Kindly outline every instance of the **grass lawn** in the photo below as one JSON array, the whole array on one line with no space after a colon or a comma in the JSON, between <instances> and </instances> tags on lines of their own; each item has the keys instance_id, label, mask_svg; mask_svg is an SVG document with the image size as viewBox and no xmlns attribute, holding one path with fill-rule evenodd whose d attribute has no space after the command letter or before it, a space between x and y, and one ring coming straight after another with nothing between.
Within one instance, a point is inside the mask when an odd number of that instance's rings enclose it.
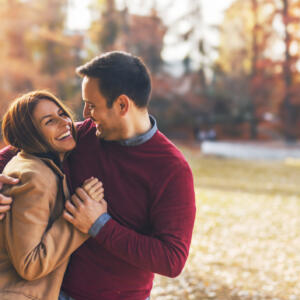
<instances>
[{"instance_id":1,"label":"grass lawn","mask_svg":"<svg viewBox=\"0 0 300 300\"><path fill-rule=\"evenodd\" d=\"M269 299L276 300L280 299L295 300L300 299L300 170L299 161L278 162L262 161L244 161L204 157L197 151L181 147L193 170L197 205L197 215L189 258L184 270L180 276L174 279L170 279L157 275L151 296L151 300L218 299Z\"/></svg>"}]
</instances>

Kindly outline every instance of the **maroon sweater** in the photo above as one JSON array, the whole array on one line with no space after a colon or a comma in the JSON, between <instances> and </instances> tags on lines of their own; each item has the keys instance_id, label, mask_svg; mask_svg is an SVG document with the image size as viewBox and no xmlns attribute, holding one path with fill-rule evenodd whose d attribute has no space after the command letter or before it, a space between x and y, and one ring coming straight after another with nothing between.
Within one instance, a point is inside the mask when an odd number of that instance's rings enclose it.
<instances>
[{"instance_id":1,"label":"maroon sweater","mask_svg":"<svg viewBox=\"0 0 300 300\"><path fill-rule=\"evenodd\" d=\"M116 142L110 142L97 139L95 135L95 128L92 122L88 120L79 125L77 147L68 158L65 167L65 171L70 181L71 193L82 184L84 180L92 176L98 177L104 184L105 198L108 203L108 211L112 218L104 226L95 238L91 238L72 255L63 285L63 290L77 300L119 299L144 300L150 295L154 273L158 273L170 277L175 277L181 272L188 255L195 215L195 199L193 181L191 170L183 156L175 146L158 130L151 139L139 146L124 146ZM4 160L0 152L0 161Z\"/></svg>"}]
</instances>

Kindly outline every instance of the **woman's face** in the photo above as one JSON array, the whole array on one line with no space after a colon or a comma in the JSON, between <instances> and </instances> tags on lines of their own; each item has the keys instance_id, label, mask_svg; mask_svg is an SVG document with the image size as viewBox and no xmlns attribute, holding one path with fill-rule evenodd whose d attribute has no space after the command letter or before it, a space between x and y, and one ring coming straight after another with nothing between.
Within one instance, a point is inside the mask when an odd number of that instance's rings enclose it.
<instances>
[{"instance_id":1,"label":"woman's face","mask_svg":"<svg viewBox=\"0 0 300 300\"><path fill-rule=\"evenodd\" d=\"M42 134L54 151L58 152L59 156L62 161L65 153L71 150L75 147L76 143L72 134L72 121L58 105L51 101L46 99L44 100L40 100L36 106L33 112L33 117L36 123L39 127Z\"/></svg>"}]
</instances>

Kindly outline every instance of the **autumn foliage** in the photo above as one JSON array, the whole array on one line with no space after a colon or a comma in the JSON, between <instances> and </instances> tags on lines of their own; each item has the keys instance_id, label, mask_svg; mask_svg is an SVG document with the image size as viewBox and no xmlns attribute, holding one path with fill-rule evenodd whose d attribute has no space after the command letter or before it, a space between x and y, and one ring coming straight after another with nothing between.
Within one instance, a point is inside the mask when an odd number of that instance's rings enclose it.
<instances>
[{"instance_id":1,"label":"autumn foliage","mask_svg":"<svg viewBox=\"0 0 300 300\"><path fill-rule=\"evenodd\" d=\"M91 22L87 30L69 30L66 24L69 0L0 0L0 90L1 94L0 107L1 115L5 111L9 102L19 94L35 89L50 89L71 106L79 119L81 110L80 79L75 76L75 68L92 57L103 52L117 49L130 52L143 58L152 71L153 89L150 111L158 118L162 130L171 136L179 138L192 138L194 133L200 130L215 129L218 138L269 139L286 137L290 141L299 138L300 112L300 24L300 0L235 0L225 13L223 20L215 30L219 30L220 42L217 59L211 59L208 37L199 35L199 27L204 26L201 11L201 2L190 0L186 2L191 9L172 24L167 24L164 20L169 14L167 7L162 11L153 4L147 15L132 14L126 1L122 8L118 7L115 1L101 0L91 0L90 10ZM184 58L173 63L166 63L162 58L166 35L181 27L187 29L176 32L178 45L185 44L188 50Z\"/></svg>"}]
</instances>

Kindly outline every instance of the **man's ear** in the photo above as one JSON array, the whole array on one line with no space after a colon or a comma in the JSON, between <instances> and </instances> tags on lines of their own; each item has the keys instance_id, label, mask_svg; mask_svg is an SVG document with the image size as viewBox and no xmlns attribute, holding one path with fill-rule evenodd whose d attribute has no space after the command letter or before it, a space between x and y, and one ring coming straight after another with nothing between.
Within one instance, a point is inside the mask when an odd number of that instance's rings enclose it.
<instances>
[{"instance_id":1,"label":"man's ear","mask_svg":"<svg viewBox=\"0 0 300 300\"><path fill-rule=\"evenodd\" d=\"M128 112L130 104L130 100L129 97L123 94L119 96L115 103L118 106L116 106L119 111L121 115L125 115Z\"/></svg>"}]
</instances>

